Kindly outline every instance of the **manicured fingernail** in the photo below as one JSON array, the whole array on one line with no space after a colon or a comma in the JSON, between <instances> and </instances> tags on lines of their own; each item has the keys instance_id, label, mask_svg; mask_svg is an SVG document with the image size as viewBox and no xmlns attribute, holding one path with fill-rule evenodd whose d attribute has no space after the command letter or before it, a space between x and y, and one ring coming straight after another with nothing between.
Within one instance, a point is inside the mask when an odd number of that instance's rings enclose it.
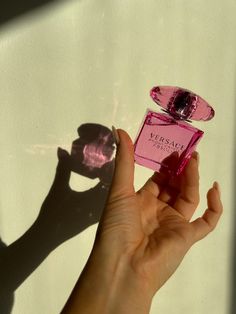
<instances>
[{"instance_id":1,"label":"manicured fingernail","mask_svg":"<svg viewBox=\"0 0 236 314\"><path fill-rule=\"evenodd\" d=\"M116 145L119 145L120 144L120 140L119 135L116 128L113 126L112 127L112 131L113 135Z\"/></svg>"},{"instance_id":2,"label":"manicured fingernail","mask_svg":"<svg viewBox=\"0 0 236 314\"><path fill-rule=\"evenodd\" d=\"M196 154L197 152L197 163L199 166L200 160L200 155L197 151Z\"/></svg>"},{"instance_id":3,"label":"manicured fingernail","mask_svg":"<svg viewBox=\"0 0 236 314\"><path fill-rule=\"evenodd\" d=\"M216 181L213 183L213 188L215 188L218 192L221 197L221 191L219 183Z\"/></svg>"},{"instance_id":4,"label":"manicured fingernail","mask_svg":"<svg viewBox=\"0 0 236 314\"><path fill-rule=\"evenodd\" d=\"M196 151L194 151L192 155L192 157L196 160L198 165L199 165L200 159L199 153Z\"/></svg>"},{"instance_id":5,"label":"manicured fingernail","mask_svg":"<svg viewBox=\"0 0 236 314\"><path fill-rule=\"evenodd\" d=\"M179 155L177 151L174 151L171 155L171 156L177 158L175 157L179 157Z\"/></svg>"}]
</instances>

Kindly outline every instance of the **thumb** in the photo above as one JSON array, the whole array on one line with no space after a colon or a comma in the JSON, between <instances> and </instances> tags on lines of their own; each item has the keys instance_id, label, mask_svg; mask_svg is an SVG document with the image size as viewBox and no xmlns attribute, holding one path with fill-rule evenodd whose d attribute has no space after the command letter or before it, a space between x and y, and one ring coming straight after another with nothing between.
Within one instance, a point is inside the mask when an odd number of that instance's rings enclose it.
<instances>
[{"instance_id":1,"label":"thumb","mask_svg":"<svg viewBox=\"0 0 236 314\"><path fill-rule=\"evenodd\" d=\"M57 155L58 159L58 163L54 180L53 185L54 188L59 189L63 189L69 187L70 173L70 157L69 153L65 150L59 147L58 146Z\"/></svg>"},{"instance_id":2,"label":"thumb","mask_svg":"<svg viewBox=\"0 0 236 314\"><path fill-rule=\"evenodd\" d=\"M134 183L133 185L134 177L134 150L132 141L128 134L124 130L120 129L116 130L113 126L113 133L116 140L117 148L116 156L115 161L115 168L111 187L111 191L110 193L111 197L120 198L134 193Z\"/></svg>"}]
</instances>

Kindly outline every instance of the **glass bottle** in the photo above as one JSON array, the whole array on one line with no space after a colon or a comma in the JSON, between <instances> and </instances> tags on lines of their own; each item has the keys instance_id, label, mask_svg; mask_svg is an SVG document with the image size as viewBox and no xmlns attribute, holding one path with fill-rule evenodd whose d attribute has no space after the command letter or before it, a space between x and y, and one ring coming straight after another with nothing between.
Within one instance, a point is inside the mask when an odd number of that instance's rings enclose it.
<instances>
[{"instance_id":1,"label":"glass bottle","mask_svg":"<svg viewBox=\"0 0 236 314\"><path fill-rule=\"evenodd\" d=\"M191 125L191 120L206 121L214 118L214 110L205 100L196 94L184 88L167 86L159 86L152 88L150 94L151 98L160 106L161 106L166 113L158 113L148 109L134 144L135 158L136 163L149 168L157 172L165 172L171 175L179 175L184 168L204 133L204 132Z\"/></svg>"}]
</instances>

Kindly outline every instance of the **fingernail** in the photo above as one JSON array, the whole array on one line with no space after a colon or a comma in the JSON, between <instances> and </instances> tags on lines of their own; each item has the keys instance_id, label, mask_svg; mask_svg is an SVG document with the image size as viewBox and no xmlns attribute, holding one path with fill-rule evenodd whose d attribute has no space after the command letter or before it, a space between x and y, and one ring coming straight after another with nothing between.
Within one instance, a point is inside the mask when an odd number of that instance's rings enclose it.
<instances>
[{"instance_id":1,"label":"fingernail","mask_svg":"<svg viewBox=\"0 0 236 314\"><path fill-rule=\"evenodd\" d=\"M120 144L120 140L119 135L116 128L113 126L112 127L112 131L113 135L116 145L119 145Z\"/></svg>"},{"instance_id":2,"label":"fingernail","mask_svg":"<svg viewBox=\"0 0 236 314\"><path fill-rule=\"evenodd\" d=\"M196 160L198 165L199 165L200 160L200 156L198 152L196 151L194 151L192 155L192 157Z\"/></svg>"},{"instance_id":3,"label":"fingernail","mask_svg":"<svg viewBox=\"0 0 236 314\"><path fill-rule=\"evenodd\" d=\"M197 156L197 163L199 166L200 160L200 154L197 152L196 151L197 155L196 158Z\"/></svg>"},{"instance_id":4,"label":"fingernail","mask_svg":"<svg viewBox=\"0 0 236 314\"><path fill-rule=\"evenodd\" d=\"M218 192L221 197L221 189L219 184L216 180L213 184L213 188L215 188Z\"/></svg>"}]
</instances>

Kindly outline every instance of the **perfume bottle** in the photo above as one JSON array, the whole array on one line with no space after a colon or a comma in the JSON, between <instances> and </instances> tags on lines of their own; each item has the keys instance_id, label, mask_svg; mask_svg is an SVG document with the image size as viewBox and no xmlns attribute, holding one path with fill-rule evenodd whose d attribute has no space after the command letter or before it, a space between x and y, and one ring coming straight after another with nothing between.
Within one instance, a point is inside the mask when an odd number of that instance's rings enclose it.
<instances>
[{"instance_id":1,"label":"perfume bottle","mask_svg":"<svg viewBox=\"0 0 236 314\"><path fill-rule=\"evenodd\" d=\"M136 163L149 168L157 172L164 172L173 175L179 175L184 168L204 133L204 132L196 128L191 125L191 120L206 121L214 118L214 110L204 99L189 90L178 87L164 86L158 86L151 89L150 94L151 98L160 106L165 113L158 113L148 109L134 144L135 158Z\"/></svg>"}]
</instances>

